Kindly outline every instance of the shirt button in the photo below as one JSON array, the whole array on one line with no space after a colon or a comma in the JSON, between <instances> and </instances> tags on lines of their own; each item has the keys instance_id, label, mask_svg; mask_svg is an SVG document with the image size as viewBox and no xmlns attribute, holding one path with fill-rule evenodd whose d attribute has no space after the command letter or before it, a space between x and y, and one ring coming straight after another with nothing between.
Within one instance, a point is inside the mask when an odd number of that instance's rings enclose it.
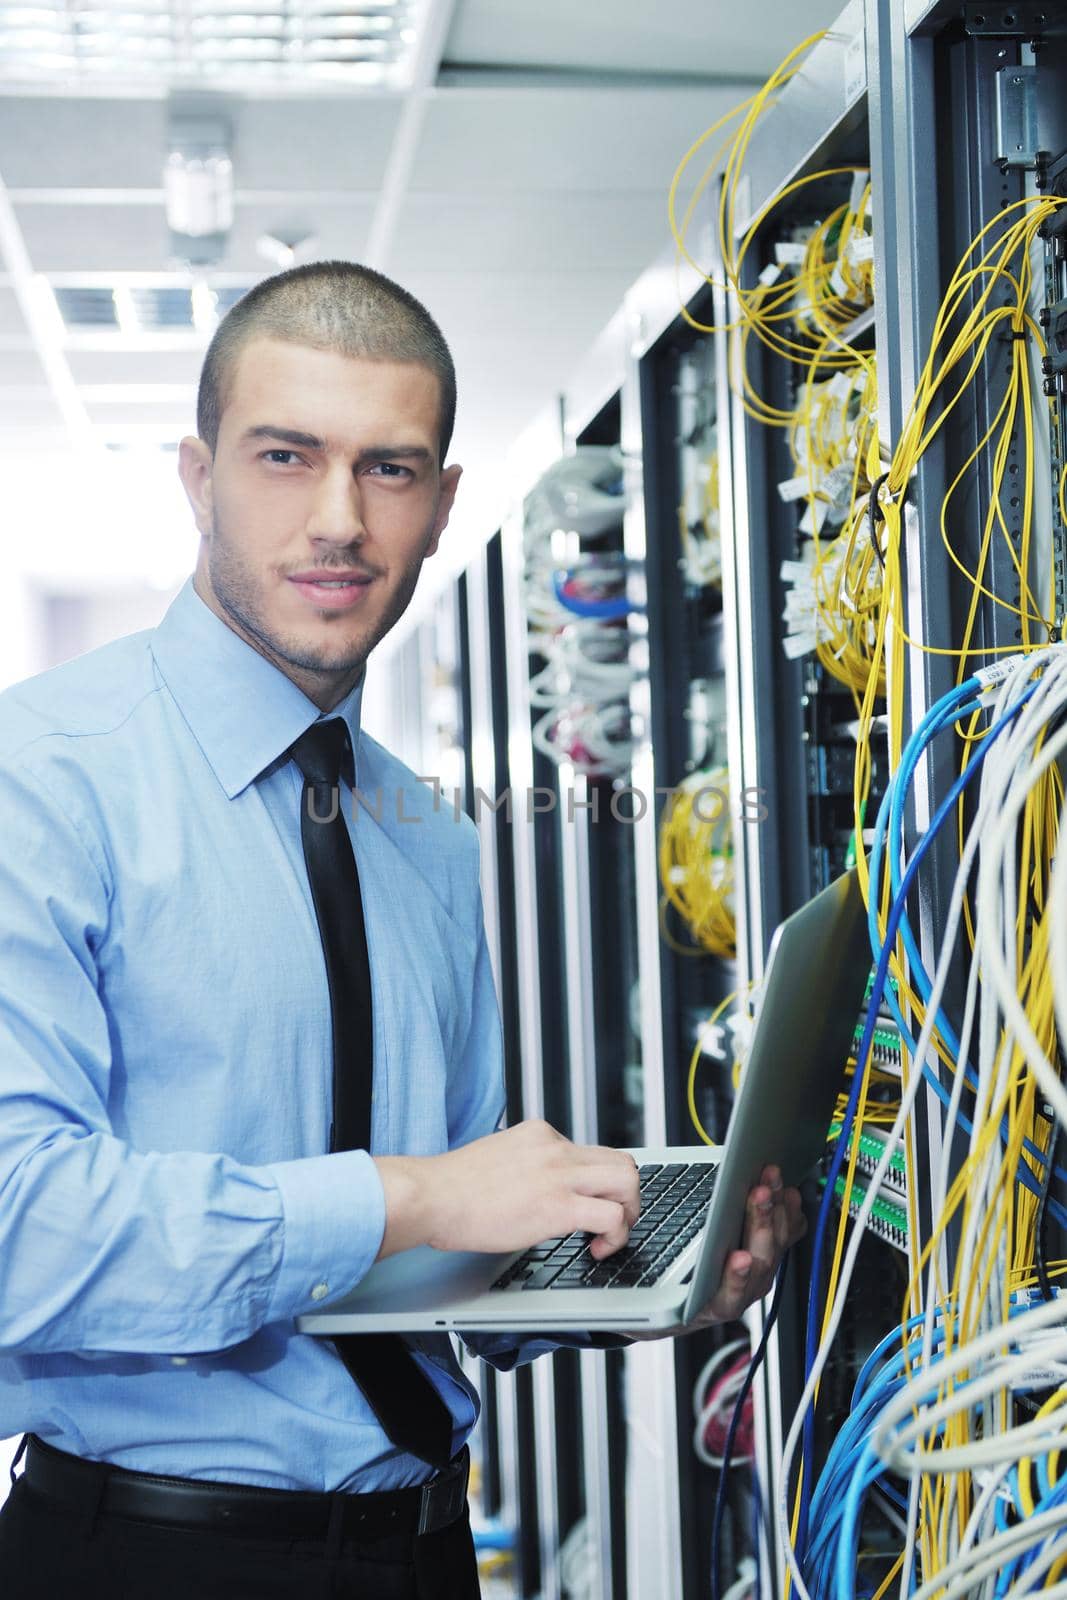
<instances>
[{"instance_id":1,"label":"shirt button","mask_svg":"<svg viewBox=\"0 0 1067 1600\"><path fill-rule=\"evenodd\" d=\"M320 1282L313 1287L311 1291L311 1298L315 1301L320 1301L324 1299L329 1292L329 1285L325 1282Z\"/></svg>"},{"instance_id":2,"label":"shirt button","mask_svg":"<svg viewBox=\"0 0 1067 1600\"><path fill-rule=\"evenodd\" d=\"M188 1364L188 1358L181 1356L171 1356L171 1364L178 1367Z\"/></svg>"}]
</instances>

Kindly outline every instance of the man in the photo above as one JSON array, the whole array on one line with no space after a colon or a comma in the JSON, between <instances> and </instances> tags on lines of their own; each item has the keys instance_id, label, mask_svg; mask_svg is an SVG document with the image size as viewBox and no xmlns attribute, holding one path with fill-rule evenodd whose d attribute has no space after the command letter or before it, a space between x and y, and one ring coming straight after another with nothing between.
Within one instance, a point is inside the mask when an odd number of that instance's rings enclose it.
<instances>
[{"instance_id":1,"label":"man","mask_svg":"<svg viewBox=\"0 0 1067 1600\"><path fill-rule=\"evenodd\" d=\"M6 946L0 981L0 1433L31 1434L25 1467L0 1518L0 1578L5 1596L110 1595L158 1600L267 1595L476 1596L477 1582L464 1503L464 1443L478 1403L444 1338L329 1341L296 1334L294 1318L355 1286L375 1259L417 1244L497 1252L584 1228L601 1255L622 1247L639 1206L634 1162L622 1152L575 1146L541 1123L496 1132L503 1112L499 1025L482 921L475 830L434 807L430 790L358 727L365 658L402 614L449 518L461 470L445 464L456 402L452 362L439 329L417 301L379 274L344 263L319 263L266 280L223 319L204 361L196 437L182 440L178 467L202 538L196 569L156 630L128 636L0 695L0 919ZM798 1198L769 1171L751 1197L746 1250L733 1253L706 1320L730 1318L766 1290L784 1250L802 1228ZM504 1369L551 1346L499 1337L471 1342ZM356 1141L342 1099L362 1073L372 1137ZM329 787L386 797L380 810L312 805ZM343 1072L342 1025L367 1031L363 1066ZM337 932L326 904L340 872L354 873ZM366 948L338 978L336 946L356 929ZM445 1427L440 1449L420 1441L432 1418ZM332 779L314 767L327 745L337 757Z\"/></svg>"}]
</instances>

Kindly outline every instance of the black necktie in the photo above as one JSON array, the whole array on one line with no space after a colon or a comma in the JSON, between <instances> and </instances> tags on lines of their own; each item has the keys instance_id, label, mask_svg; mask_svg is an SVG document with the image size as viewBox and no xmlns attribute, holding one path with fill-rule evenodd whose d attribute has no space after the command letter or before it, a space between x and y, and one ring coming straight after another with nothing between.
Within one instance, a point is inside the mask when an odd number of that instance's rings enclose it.
<instances>
[{"instance_id":1,"label":"black necktie","mask_svg":"<svg viewBox=\"0 0 1067 1600\"><path fill-rule=\"evenodd\" d=\"M342 815L339 782L343 766L349 785L355 782L347 724L339 717L314 723L289 750L305 779L301 803L301 837L328 974L333 1036L333 1117L330 1150L370 1149L373 1066L373 1042L370 974L359 881L349 831ZM345 1365L393 1443L431 1464L442 1468L451 1460L452 1420L450 1412L400 1336L391 1334L338 1335L333 1341Z\"/></svg>"}]
</instances>

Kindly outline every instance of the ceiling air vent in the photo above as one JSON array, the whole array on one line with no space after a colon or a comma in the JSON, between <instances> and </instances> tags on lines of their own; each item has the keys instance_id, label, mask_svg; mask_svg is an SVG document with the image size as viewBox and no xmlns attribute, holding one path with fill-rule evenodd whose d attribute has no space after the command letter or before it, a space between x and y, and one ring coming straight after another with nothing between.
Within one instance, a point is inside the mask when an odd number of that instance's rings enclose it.
<instances>
[{"instance_id":1,"label":"ceiling air vent","mask_svg":"<svg viewBox=\"0 0 1067 1600\"><path fill-rule=\"evenodd\" d=\"M93 287L63 287L54 289L56 302L67 329L110 329L145 332L193 330L199 326L194 309L194 292L188 287L120 288ZM233 286L214 290L216 318L221 318L248 289Z\"/></svg>"}]
</instances>

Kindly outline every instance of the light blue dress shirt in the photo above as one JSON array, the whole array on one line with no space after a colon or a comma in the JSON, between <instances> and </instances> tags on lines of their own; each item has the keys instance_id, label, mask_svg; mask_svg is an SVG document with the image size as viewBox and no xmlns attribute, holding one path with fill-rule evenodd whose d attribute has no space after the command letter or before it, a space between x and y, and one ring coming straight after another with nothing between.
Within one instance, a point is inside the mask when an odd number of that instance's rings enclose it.
<instances>
[{"instance_id":1,"label":"light blue dress shirt","mask_svg":"<svg viewBox=\"0 0 1067 1600\"><path fill-rule=\"evenodd\" d=\"M356 1285L376 1258L384 1228L384 1197L375 1162L363 1150L328 1154L332 1055L328 984L300 840L301 773L284 752L320 714L311 700L210 610L188 580L156 629L130 635L5 690L0 709L0 1435L31 1431L62 1450L139 1471L296 1489L365 1491L423 1481L431 1469L390 1445L329 1342L295 1332L294 1318ZM374 1153L434 1154L495 1130L504 1108L499 1017L482 919L476 830L359 727L362 682L331 712L349 725L363 807L341 789L364 896L374 1009ZM476 1418L478 1401L443 1335L414 1341L453 1414L457 1449ZM499 1337L469 1343L504 1368L554 1346Z\"/></svg>"}]
</instances>

